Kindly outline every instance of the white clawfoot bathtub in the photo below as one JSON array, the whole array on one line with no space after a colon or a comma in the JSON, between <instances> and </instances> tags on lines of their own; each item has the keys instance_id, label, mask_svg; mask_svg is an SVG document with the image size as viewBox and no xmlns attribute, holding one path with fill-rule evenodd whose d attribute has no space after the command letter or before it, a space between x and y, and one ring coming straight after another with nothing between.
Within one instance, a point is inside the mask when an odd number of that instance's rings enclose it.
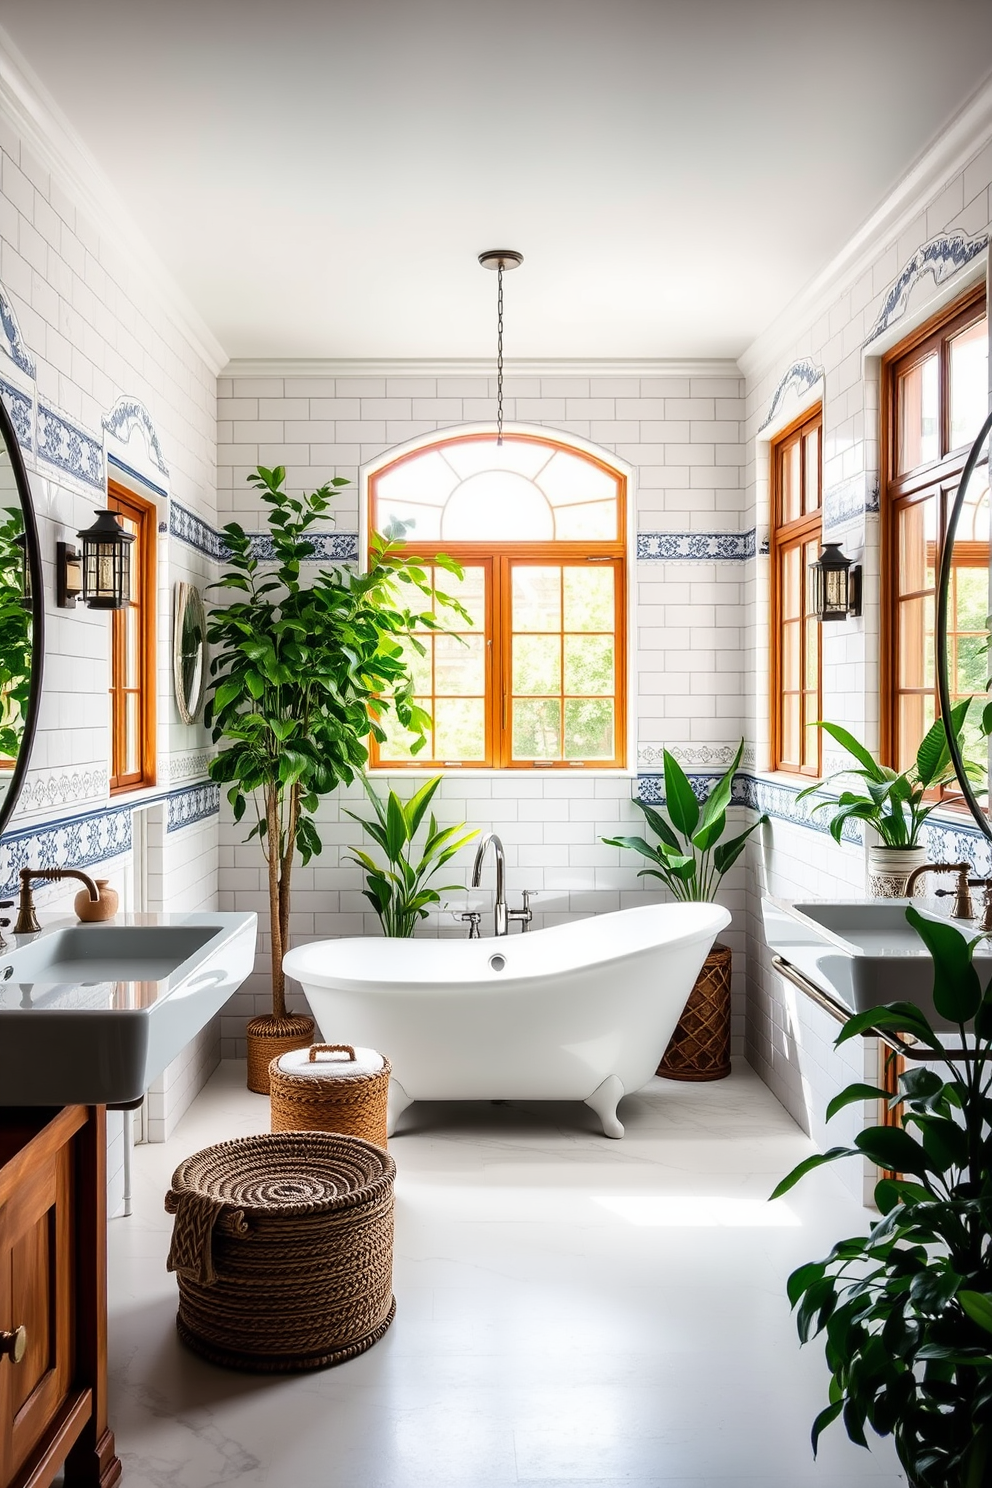
<instances>
[{"instance_id":1,"label":"white clawfoot bathtub","mask_svg":"<svg viewBox=\"0 0 992 1488\"><path fill-rule=\"evenodd\" d=\"M615 1112L621 1097L640 1088L653 1075L712 943L732 918L724 908L711 904L662 904L628 909L522 935L479 940L355 938L322 941L293 948L284 959L285 972L302 984L324 1039L379 1049L392 1061L388 1129L391 1135L403 1110L415 1100L539 1099L584 1101L599 1115L605 1136L620 1138L624 1130Z\"/></svg>"}]
</instances>

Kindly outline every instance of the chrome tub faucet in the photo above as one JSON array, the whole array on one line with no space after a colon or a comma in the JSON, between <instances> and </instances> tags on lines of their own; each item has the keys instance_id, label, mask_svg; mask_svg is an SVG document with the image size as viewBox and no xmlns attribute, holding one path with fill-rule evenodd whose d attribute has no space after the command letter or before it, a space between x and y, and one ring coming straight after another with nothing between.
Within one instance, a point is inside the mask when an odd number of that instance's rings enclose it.
<instances>
[{"instance_id":1,"label":"chrome tub faucet","mask_svg":"<svg viewBox=\"0 0 992 1488\"><path fill-rule=\"evenodd\" d=\"M506 902L505 855L502 843L497 834L491 832L485 835L479 843L474 862L470 887L479 888L483 866L487 851L492 845L496 868L496 879L494 909L494 932L497 937L506 936L509 932L509 925L513 922L521 923L522 931L526 932L533 918L533 912L530 907L531 890L522 891L523 906L519 909L509 909ZM470 931L470 938L477 935L479 925L475 922ZM472 922L472 915L463 916Z\"/></svg>"}]
</instances>

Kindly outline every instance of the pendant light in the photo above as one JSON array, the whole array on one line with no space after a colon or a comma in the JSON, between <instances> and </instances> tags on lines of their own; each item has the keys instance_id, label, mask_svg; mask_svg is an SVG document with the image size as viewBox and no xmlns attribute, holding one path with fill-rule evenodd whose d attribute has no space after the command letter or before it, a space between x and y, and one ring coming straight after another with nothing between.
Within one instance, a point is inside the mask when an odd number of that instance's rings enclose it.
<instances>
[{"instance_id":1,"label":"pendant light","mask_svg":"<svg viewBox=\"0 0 992 1488\"><path fill-rule=\"evenodd\" d=\"M502 445L503 407L503 278L504 270L510 270L520 266L523 261L523 254L515 250L500 249L487 251L479 254L479 262L483 267L497 272L497 444Z\"/></svg>"},{"instance_id":2,"label":"pendant light","mask_svg":"<svg viewBox=\"0 0 992 1488\"><path fill-rule=\"evenodd\" d=\"M77 532L82 542L82 601L91 609L118 610L129 604L131 590L130 577L131 546L135 540L134 534L128 533L119 523L111 510L97 510L97 519L91 527Z\"/></svg>"}]
</instances>

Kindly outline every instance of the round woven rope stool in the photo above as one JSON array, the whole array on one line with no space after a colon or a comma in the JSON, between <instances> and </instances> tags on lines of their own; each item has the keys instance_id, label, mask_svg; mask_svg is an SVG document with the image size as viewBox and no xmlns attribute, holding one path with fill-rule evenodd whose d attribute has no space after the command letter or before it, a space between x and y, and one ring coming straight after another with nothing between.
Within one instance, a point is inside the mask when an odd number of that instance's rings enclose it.
<instances>
[{"instance_id":1,"label":"round woven rope stool","mask_svg":"<svg viewBox=\"0 0 992 1488\"><path fill-rule=\"evenodd\" d=\"M294 1132L247 1137L209 1147L187 1158L176 1170L164 1207L176 1217L167 1267L177 1275L179 1287L178 1333L185 1344L212 1362L236 1369L260 1372L295 1372L338 1364L367 1350L385 1333L396 1311L392 1287L393 1192L395 1163L380 1147L353 1137L321 1132Z\"/></svg>"},{"instance_id":2,"label":"round woven rope stool","mask_svg":"<svg viewBox=\"0 0 992 1488\"><path fill-rule=\"evenodd\" d=\"M344 1045L316 1044L308 1050L291 1051L272 1061L269 1070L271 1105L271 1131L306 1130L329 1131L358 1136L385 1148L387 1141L387 1108L390 1062L375 1050Z\"/></svg>"},{"instance_id":3,"label":"round woven rope stool","mask_svg":"<svg viewBox=\"0 0 992 1488\"><path fill-rule=\"evenodd\" d=\"M308 1015L288 1013L283 1019L269 1015L260 1015L250 1020L246 1027L247 1051L247 1083L249 1090L261 1094L269 1095L269 1069L272 1059L291 1049L306 1048L312 1042L315 1029L314 1019Z\"/></svg>"},{"instance_id":4,"label":"round woven rope stool","mask_svg":"<svg viewBox=\"0 0 992 1488\"><path fill-rule=\"evenodd\" d=\"M731 1072L730 1045L731 1021L731 984L732 950L718 943L710 952L697 979L676 1029L657 1070L658 1076L685 1081L711 1081L727 1077Z\"/></svg>"}]
</instances>

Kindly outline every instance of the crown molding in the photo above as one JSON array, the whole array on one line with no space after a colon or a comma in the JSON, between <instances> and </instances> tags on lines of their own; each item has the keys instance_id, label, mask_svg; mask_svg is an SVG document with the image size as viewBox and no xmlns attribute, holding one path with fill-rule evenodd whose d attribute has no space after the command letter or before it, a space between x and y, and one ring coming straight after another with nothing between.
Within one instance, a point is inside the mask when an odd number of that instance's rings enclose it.
<instances>
[{"instance_id":1,"label":"crown molding","mask_svg":"<svg viewBox=\"0 0 992 1488\"><path fill-rule=\"evenodd\" d=\"M836 256L791 300L765 330L745 350L738 359L741 372L750 379L761 375L794 352L797 337L824 312L867 268L883 247L899 236L942 187L960 171L992 138L992 79L991 75L946 125Z\"/></svg>"},{"instance_id":2,"label":"crown molding","mask_svg":"<svg viewBox=\"0 0 992 1488\"><path fill-rule=\"evenodd\" d=\"M484 358L384 359L340 358L235 358L227 363L220 375L239 378L262 377L495 377L494 358ZM506 377L590 377L605 376L650 377L732 377L738 379L743 375L733 359L557 359L507 359L503 365Z\"/></svg>"},{"instance_id":3,"label":"crown molding","mask_svg":"<svg viewBox=\"0 0 992 1488\"><path fill-rule=\"evenodd\" d=\"M107 239L112 239L136 277L140 279L176 328L216 376L227 361L227 352L181 289L127 209L122 198L74 128L4 30L0 26L0 113L61 187Z\"/></svg>"}]
</instances>

